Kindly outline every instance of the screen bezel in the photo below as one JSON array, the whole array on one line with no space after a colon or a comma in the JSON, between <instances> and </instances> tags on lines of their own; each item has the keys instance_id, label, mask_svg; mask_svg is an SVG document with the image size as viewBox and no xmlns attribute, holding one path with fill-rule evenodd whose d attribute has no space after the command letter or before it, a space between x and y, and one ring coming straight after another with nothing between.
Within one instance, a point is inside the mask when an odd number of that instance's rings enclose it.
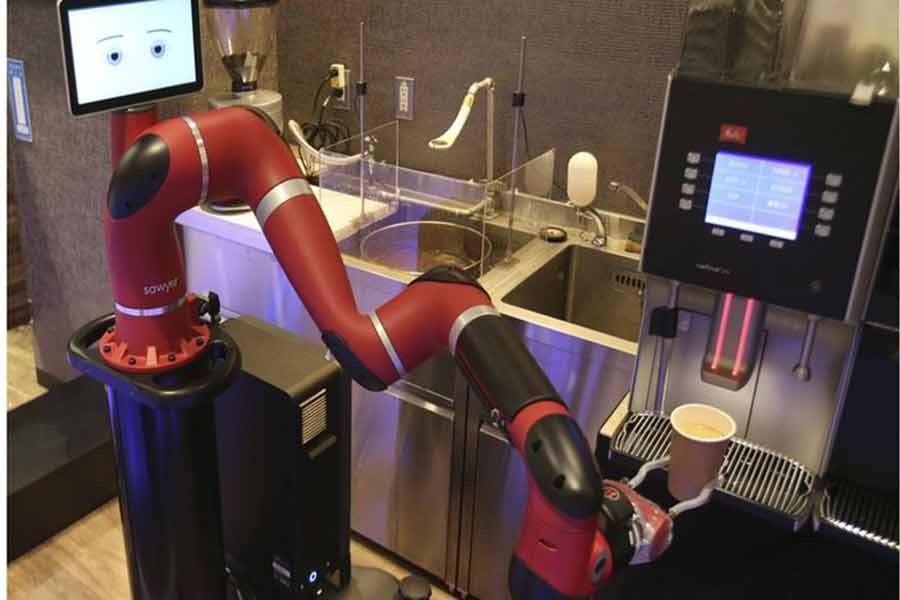
<instances>
[{"instance_id":1,"label":"screen bezel","mask_svg":"<svg viewBox=\"0 0 900 600\"><path fill-rule=\"evenodd\" d=\"M715 154L713 170L710 176L710 188L706 208L704 212L704 222L709 225L720 226L755 235L761 235L788 241L795 241L799 238L804 211L808 202L809 188L814 172L814 165L805 162L737 151L730 149L718 149ZM709 220L709 211L713 204L712 193L713 183L715 179L716 165L720 155L734 156L747 159L788 165L806 168L807 172L802 193L799 198L801 203L794 220L793 237L783 235L769 231L761 231L760 227L754 228L747 227L756 224L742 221L740 225L723 223L719 221ZM789 230L781 230L786 233Z\"/></svg>"},{"instance_id":2,"label":"screen bezel","mask_svg":"<svg viewBox=\"0 0 900 600\"><path fill-rule=\"evenodd\" d=\"M125 109L131 107L149 104L162 100L192 94L203 90L204 83L198 0L188 0L191 5L193 34L194 38L195 80L187 83L88 103L79 103L77 99L75 75L69 18L70 11L80 9L144 2L149 0L59 0L57 4L69 109L72 115L77 117Z\"/></svg>"}]
</instances>

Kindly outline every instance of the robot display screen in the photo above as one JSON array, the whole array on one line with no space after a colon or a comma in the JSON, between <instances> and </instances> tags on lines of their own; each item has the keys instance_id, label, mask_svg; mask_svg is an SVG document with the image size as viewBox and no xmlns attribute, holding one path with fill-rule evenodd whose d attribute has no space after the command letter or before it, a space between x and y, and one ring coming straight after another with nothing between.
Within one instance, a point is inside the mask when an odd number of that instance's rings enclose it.
<instances>
[{"instance_id":1,"label":"robot display screen","mask_svg":"<svg viewBox=\"0 0 900 600\"><path fill-rule=\"evenodd\" d=\"M137 0L112 2L108 0L60 0L60 18L71 108L75 115L111 110L192 92L202 88L202 70L196 0Z\"/></svg>"},{"instance_id":2,"label":"robot display screen","mask_svg":"<svg viewBox=\"0 0 900 600\"><path fill-rule=\"evenodd\" d=\"M709 223L796 241L812 165L721 151L716 154L712 179L705 219Z\"/></svg>"}]
</instances>

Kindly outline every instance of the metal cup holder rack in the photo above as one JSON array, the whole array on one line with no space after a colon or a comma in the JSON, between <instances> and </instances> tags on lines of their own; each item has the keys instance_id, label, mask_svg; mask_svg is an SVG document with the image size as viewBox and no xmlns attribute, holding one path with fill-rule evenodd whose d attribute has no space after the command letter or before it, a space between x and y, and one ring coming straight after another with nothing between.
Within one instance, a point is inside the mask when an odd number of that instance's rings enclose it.
<instances>
[{"instance_id":1,"label":"metal cup holder rack","mask_svg":"<svg viewBox=\"0 0 900 600\"><path fill-rule=\"evenodd\" d=\"M720 474L722 481L718 491L782 517L795 529L799 528L811 514L815 501L816 476L800 463L786 456L742 439L734 438L729 446ZM668 416L647 412L630 414L621 424L612 437L610 449L614 459L617 454L643 463L660 459L669 453L671 428Z\"/></svg>"},{"instance_id":2,"label":"metal cup holder rack","mask_svg":"<svg viewBox=\"0 0 900 600\"><path fill-rule=\"evenodd\" d=\"M896 497L878 494L847 481L833 481L826 485L814 517L816 529L826 529L840 535L849 535L891 551L900 551L900 536L898 530L898 514Z\"/></svg>"}]
</instances>

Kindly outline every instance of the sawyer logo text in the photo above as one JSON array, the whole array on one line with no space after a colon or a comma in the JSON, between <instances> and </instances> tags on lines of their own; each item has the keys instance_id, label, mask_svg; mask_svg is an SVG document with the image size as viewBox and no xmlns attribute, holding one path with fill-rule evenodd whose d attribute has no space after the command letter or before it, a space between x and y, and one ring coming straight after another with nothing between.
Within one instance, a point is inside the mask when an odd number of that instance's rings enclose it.
<instances>
[{"instance_id":1,"label":"sawyer logo text","mask_svg":"<svg viewBox=\"0 0 900 600\"><path fill-rule=\"evenodd\" d=\"M154 295L169 292L177 286L179 282L179 278L176 277L166 282L153 285L144 286L144 295Z\"/></svg>"}]
</instances>

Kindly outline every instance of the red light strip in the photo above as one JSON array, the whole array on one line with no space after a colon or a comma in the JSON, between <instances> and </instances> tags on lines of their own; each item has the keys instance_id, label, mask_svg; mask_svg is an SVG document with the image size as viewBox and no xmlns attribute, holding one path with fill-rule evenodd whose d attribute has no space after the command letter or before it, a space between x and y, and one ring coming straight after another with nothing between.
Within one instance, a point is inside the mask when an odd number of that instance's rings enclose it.
<instances>
[{"instance_id":1,"label":"red light strip","mask_svg":"<svg viewBox=\"0 0 900 600\"><path fill-rule=\"evenodd\" d=\"M733 297L733 293L726 293L721 317L720 319L719 328L714 356L711 365L711 370L716 371L719 366L723 349L729 316Z\"/></svg>"},{"instance_id":2,"label":"red light strip","mask_svg":"<svg viewBox=\"0 0 900 600\"><path fill-rule=\"evenodd\" d=\"M746 344L750 326L750 321L755 300L751 298L747 300L745 308L735 363L731 373L734 378L742 371L744 354L746 348Z\"/></svg>"}]
</instances>

